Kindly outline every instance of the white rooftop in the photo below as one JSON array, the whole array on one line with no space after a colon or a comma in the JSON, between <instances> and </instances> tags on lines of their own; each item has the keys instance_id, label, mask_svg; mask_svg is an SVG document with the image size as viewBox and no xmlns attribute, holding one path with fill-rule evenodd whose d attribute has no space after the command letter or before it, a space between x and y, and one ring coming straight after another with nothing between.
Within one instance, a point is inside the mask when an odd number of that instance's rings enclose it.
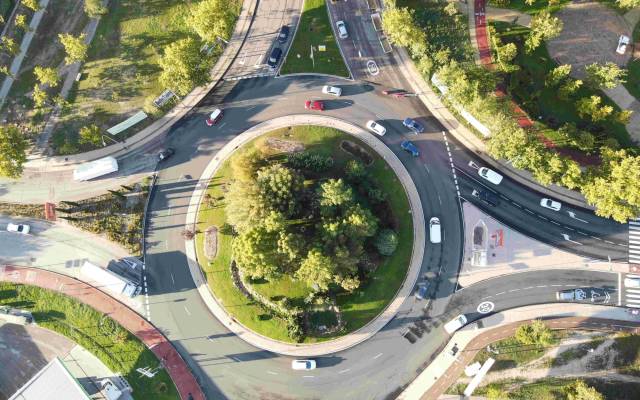
<instances>
[{"instance_id":1,"label":"white rooftop","mask_svg":"<svg viewBox=\"0 0 640 400\"><path fill-rule=\"evenodd\" d=\"M69 372L61 361L56 357L33 377L14 394L8 400L57 400L61 399L70 400L89 400L90 398L81 386Z\"/></svg>"}]
</instances>

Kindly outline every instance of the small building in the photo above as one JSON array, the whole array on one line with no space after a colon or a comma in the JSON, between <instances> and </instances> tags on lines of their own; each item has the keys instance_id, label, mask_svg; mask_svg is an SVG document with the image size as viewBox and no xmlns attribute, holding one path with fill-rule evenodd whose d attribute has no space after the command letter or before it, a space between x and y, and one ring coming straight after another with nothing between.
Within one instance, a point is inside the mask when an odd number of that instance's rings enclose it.
<instances>
[{"instance_id":1,"label":"small building","mask_svg":"<svg viewBox=\"0 0 640 400\"><path fill-rule=\"evenodd\" d=\"M78 381L73 377L61 361L56 357L9 398L9 400L57 400L61 399L70 400L89 400L90 398Z\"/></svg>"}]
</instances>

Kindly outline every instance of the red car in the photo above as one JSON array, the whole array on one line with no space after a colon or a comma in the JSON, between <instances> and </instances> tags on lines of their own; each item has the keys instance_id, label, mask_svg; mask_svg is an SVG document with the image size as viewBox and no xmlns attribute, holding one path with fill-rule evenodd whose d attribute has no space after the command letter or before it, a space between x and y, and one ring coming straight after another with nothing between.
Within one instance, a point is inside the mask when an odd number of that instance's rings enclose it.
<instances>
[{"instance_id":1,"label":"red car","mask_svg":"<svg viewBox=\"0 0 640 400\"><path fill-rule=\"evenodd\" d=\"M212 126L214 125L222 118L223 112L221 109L216 108L205 121L208 126Z\"/></svg>"},{"instance_id":2,"label":"red car","mask_svg":"<svg viewBox=\"0 0 640 400\"><path fill-rule=\"evenodd\" d=\"M305 103L305 109L310 110L314 110L323 111L324 109L324 103L321 101L315 101L307 100Z\"/></svg>"}]
</instances>

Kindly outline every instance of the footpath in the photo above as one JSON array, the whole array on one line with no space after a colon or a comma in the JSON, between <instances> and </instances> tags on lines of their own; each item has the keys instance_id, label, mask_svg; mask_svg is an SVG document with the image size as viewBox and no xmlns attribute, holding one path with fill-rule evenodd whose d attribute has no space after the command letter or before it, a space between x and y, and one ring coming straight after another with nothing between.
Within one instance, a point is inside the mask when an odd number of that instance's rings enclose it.
<instances>
[{"instance_id":1,"label":"footpath","mask_svg":"<svg viewBox=\"0 0 640 400\"><path fill-rule=\"evenodd\" d=\"M293 356L317 356L335 353L352 347L372 337L396 316L406 298L410 296L420 273L423 259L426 234L422 205L415 184L399 159L385 144L362 128L345 121L330 117L317 115L297 114L270 120L257 125L231 140L221 149L205 169L192 195L187 212L185 229L195 229L200 201L208 186L209 181L219 167L234 151L245 143L265 133L279 128L300 125L318 125L336 128L360 139L382 156L399 178L408 196L412 214L414 243L409 267L403 283L388 306L374 319L358 330L338 339L316 344L292 344L274 340L258 334L248 329L231 317L221 305L222 301L215 298L202 273L197 258L195 239L185 241L186 254L192 278L203 301L217 319L238 337L259 348L276 353Z\"/></svg>"},{"instance_id":2,"label":"footpath","mask_svg":"<svg viewBox=\"0 0 640 400\"><path fill-rule=\"evenodd\" d=\"M498 313L474 322L468 325L453 335L444 349L436 358L399 396L397 400L435 400L447 390L458 378L463 372L465 367L471 363L477 353L489 344L513 335L518 326L536 319L543 319L551 329L577 329L612 331L622 331L636 334L640 332L640 322L627 313L625 309L603 306L559 303L523 307ZM454 357L449 352L454 346L458 346L458 351Z\"/></svg>"},{"instance_id":3,"label":"footpath","mask_svg":"<svg viewBox=\"0 0 640 400\"><path fill-rule=\"evenodd\" d=\"M0 268L0 281L31 285L55 291L74 298L79 301L112 318L142 341L162 362L174 383L182 399L204 400L205 396L184 360L166 337L154 326L134 311L98 289L92 286L67 276L34 268L5 266Z\"/></svg>"}]
</instances>

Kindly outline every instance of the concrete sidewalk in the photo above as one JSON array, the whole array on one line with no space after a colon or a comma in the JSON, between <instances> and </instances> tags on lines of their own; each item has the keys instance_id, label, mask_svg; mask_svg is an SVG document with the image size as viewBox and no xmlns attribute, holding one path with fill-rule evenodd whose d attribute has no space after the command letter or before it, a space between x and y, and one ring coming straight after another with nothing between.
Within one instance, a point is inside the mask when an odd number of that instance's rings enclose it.
<instances>
[{"instance_id":1,"label":"concrete sidewalk","mask_svg":"<svg viewBox=\"0 0 640 400\"><path fill-rule=\"evenodd\" d=\"M98 289L75 279L62 275L37 269L6 266L0 268L0 281L4 281L35 286L55 291L74 298L79 301L112 318L142 341L163 363L165 368L171 377L182 399L187 400L191 394L193 400L204 400L205 396L192 373L184 360L173 346L158 329L135 312Z\"/></svg>"},{"instance_id":2,"label":"concrete sidewalk","mask_svg":"<svg viewBox=\"0 0 640 400\"><path fill-rule=\"evenodd\" d=\"M220 322L236 335L254 346L276 353L294 356L319 356L333 353L350 348L366 340L374 335L393 319L406 298L410 296L419 275L423 259L426 236L423 209L415 184L398 158L385 144L364 129L335 118L317 115L298 114L274 119L257 125L227 143L205 169L191 198L187 213L185 228L192 229L196 223L200 201L206 190L209 181L221 164L241 145L265 133L279 128L297 125L313 125L333 127L356 137L367 144L386 160L401 181L407 194L412 212L414 243L409 267L403 283L389 305L373 320L358 330L338 339L316 344L294 344L276 341L253 332L230 317L221 305L221 301L215 298L204 278L198 263L194 239L185 243L187 257L192 278L204 302Z\"/></svg>"},{"instance_id":3,"label":"concrete sidewalk","mask_svg":"<svg viewBox=\"0 0 640 400\"><path fill-rule=\"evenodd\" d=\"M640 322L628 314L625 309L603 306L560 303L522 307L498 313L482 319L483 328L478 328L477 321L468 325L453 335L443 351L436 358L399 396L397 400L416 400L420 399L429 400L437 399L450 385L456 381L465 368L473 359L477 352L485 348L489 344L512 335L518 326L535 319L544 319L547 325L552 329L564 329L575 328L595 330L607 330L624 331L637 334L640 330ZM457 357L451 356L448 352L455 344L459 349Z\"/></svg>"}]
</instances>

